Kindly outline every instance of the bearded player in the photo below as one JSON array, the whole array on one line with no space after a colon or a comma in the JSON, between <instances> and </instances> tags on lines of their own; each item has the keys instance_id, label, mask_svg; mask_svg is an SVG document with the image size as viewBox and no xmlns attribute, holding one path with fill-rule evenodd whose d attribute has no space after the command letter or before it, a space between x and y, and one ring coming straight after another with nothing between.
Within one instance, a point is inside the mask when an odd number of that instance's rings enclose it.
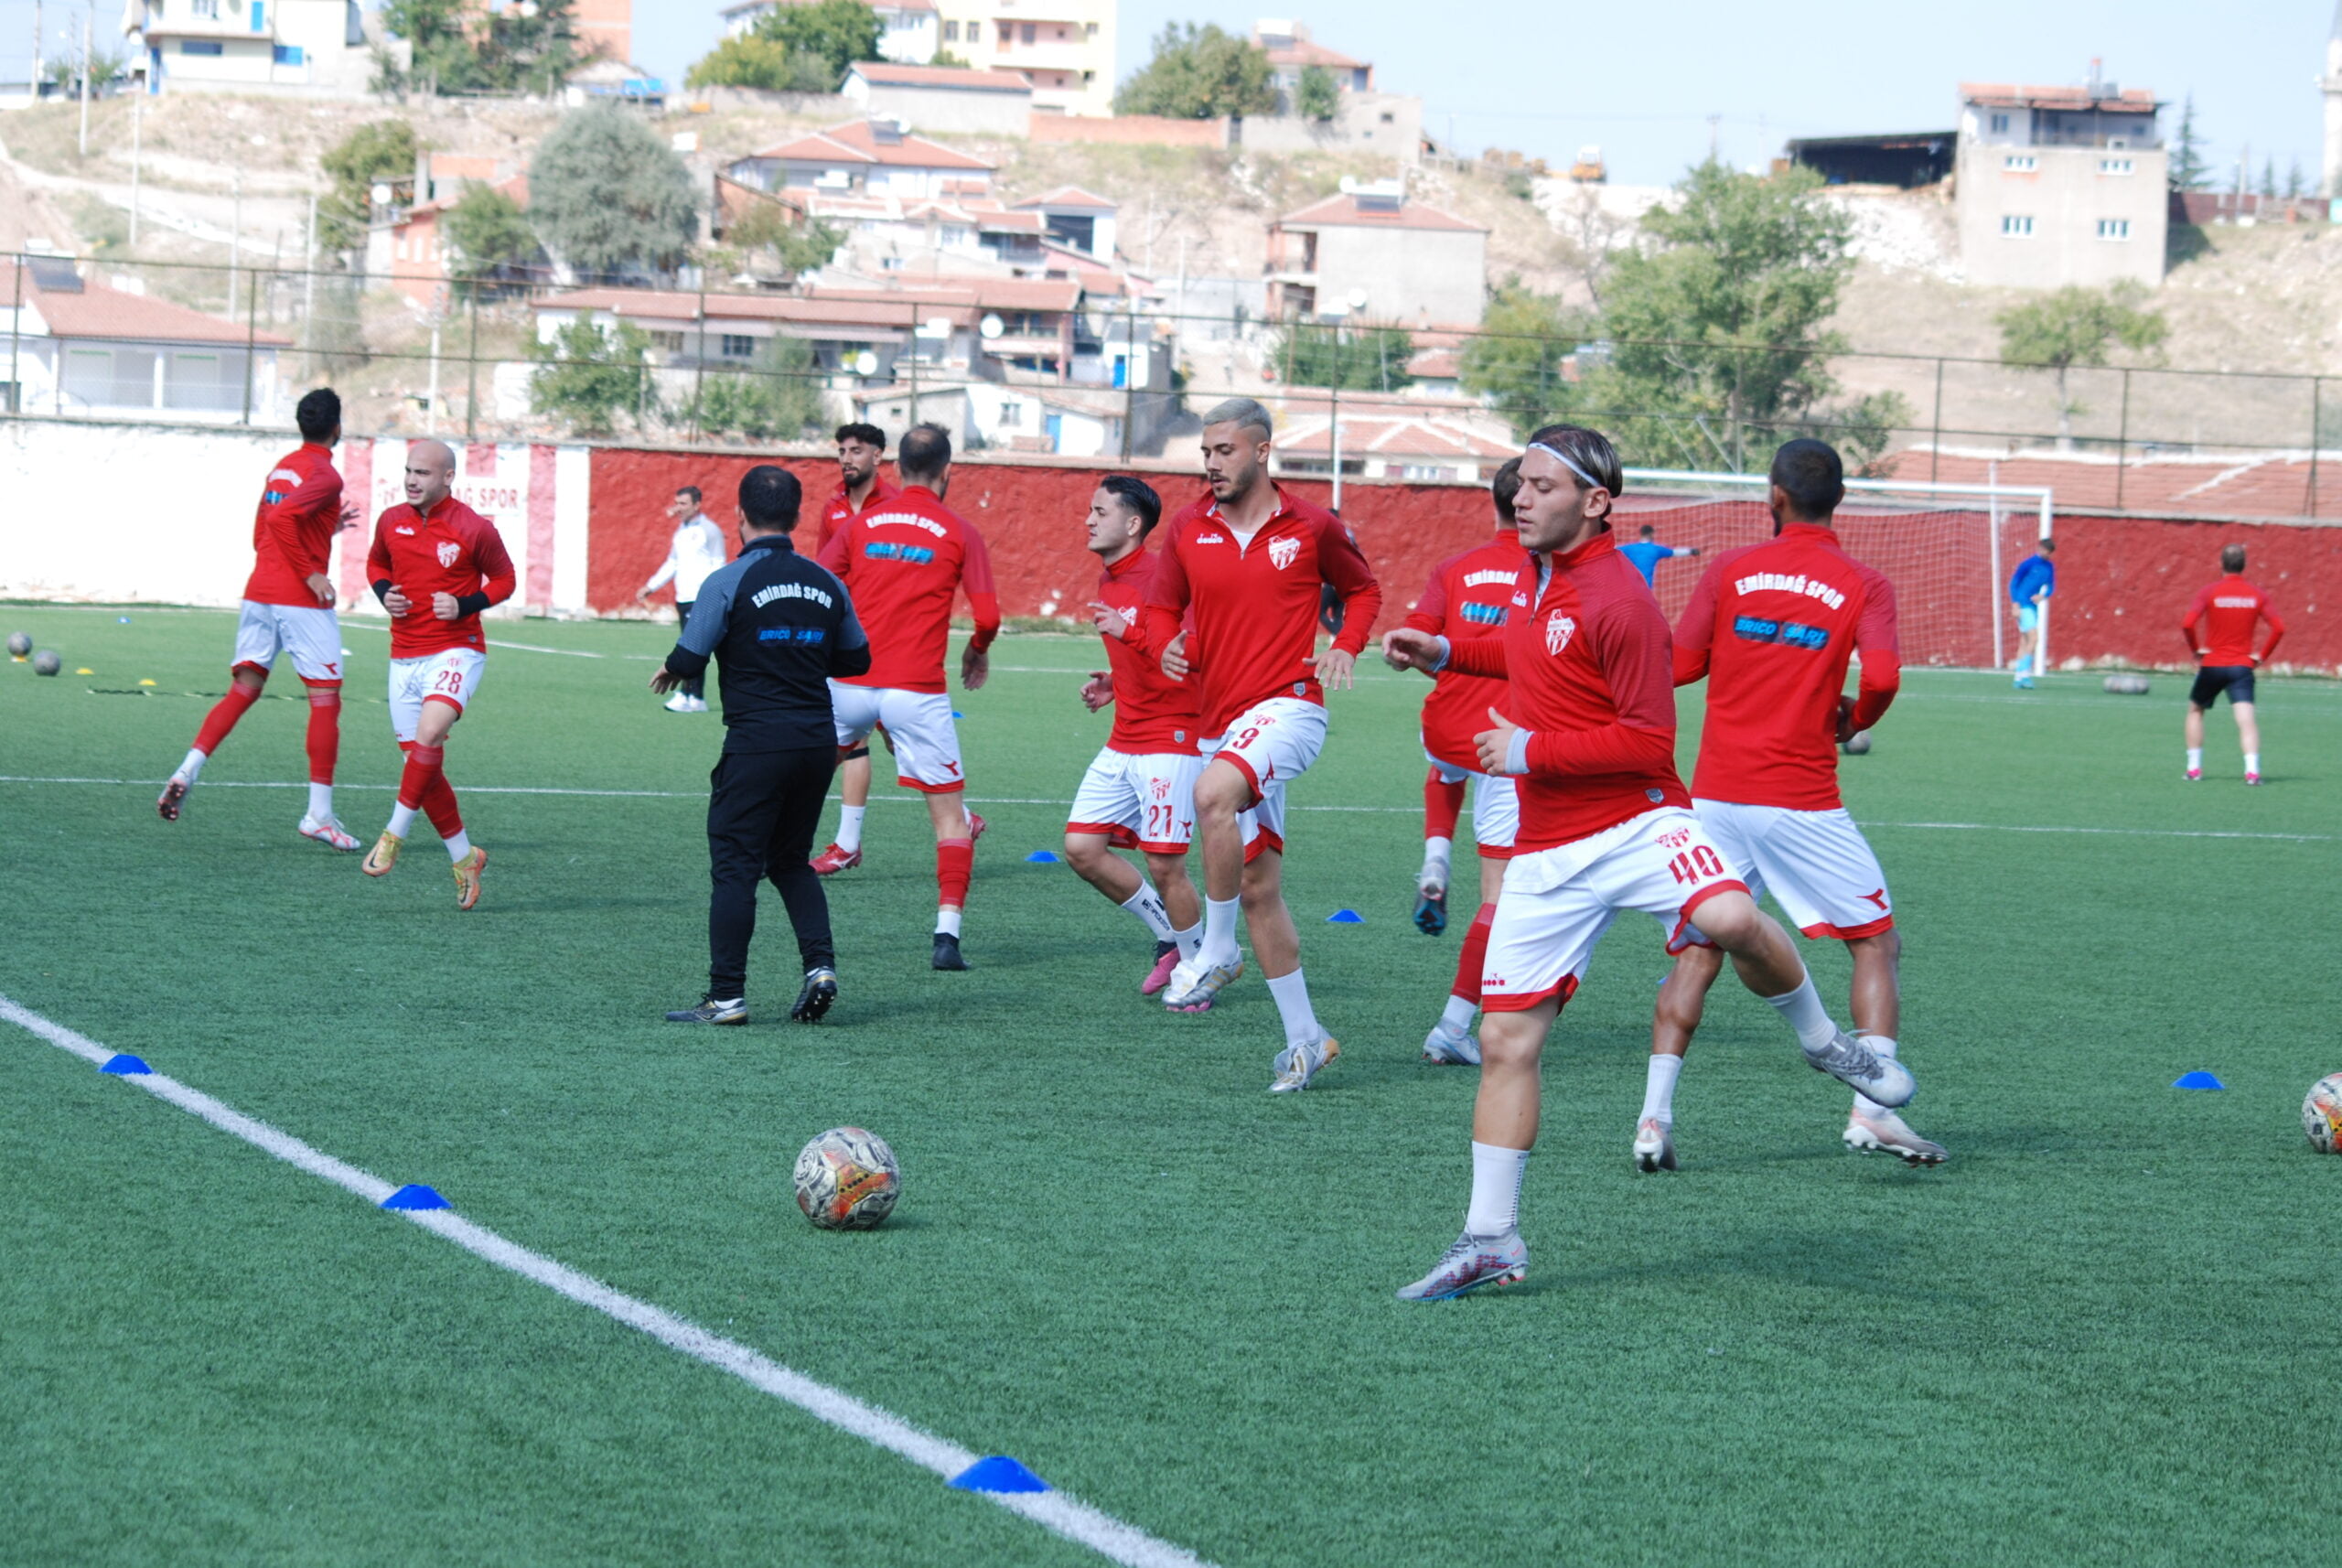
<instances>
[{"instance_id":1,"label":"bearded player","mask_svg":"<svg viewBox=\"0 0 2342 1568\"><path fill-rule=\"evenodd\" d=\"M405 757L395 805L384 831L361 865L368 876L385 876L393 869L417 811L426 815L450 854L459 909L471 910L478 900L487 852L471 844L445 768L445 748L451 731L477 693L486 663L481 612L508 599L515 589L515 568L494 525L452 496L456 458L445 442L429 440L410 444L403 471L405 503L387 509L379 519L368 565L372 588L392 618L389 701L394 734Z\"/></svg>"},{"instance_id":2,"label":"bearded player","mask_svg":"<svg viewBox=\"0 0 2342 1568\"><path fill-rule=\"evenodd\" d=\"M834 432L841 482L823 510L816 548L816 556L838 531L868 507L891 499L899 492L879 474L886 446L886 435L878 426L865 423L848 423ZM848 749L840 760L841 814L837 837L811 861L816 874L826 876L861 864L861 839L872 779L869 747L865 740Z\"/></svg>"},{"instance_id":3,"label":"bearded player","mask_svg":"<svg viewBox=\"0 0 2342 1568\"><path fill-rule=\"evenodd\" d=\"M949 435L938 425L919 424L906 433L897 449L900 493L861 512L832 536L820 562L845 584L871 642L874 661L866 673L831 682L837 741L843 754L865 744L871 730L883 725L893 742L898 782L923 793L936 838L939 908L931 951L932 968L956 972L969 968L961 951L962 914L972 877L973 838L982 824L964 809L965 778L943 669L954 595L964 588L974 618L975 632L963 652L959 671L964 690L978 691L988 678L988 650L1002 622L986 547L978 531L945 506L952 452Z\"/></svg>"},{"instance_id":4,"label":"bearded player","mask_svg":"<svg viewBox=\"0 0 2342 1568\"><path fill-rule=\"evenodd\" d=\"M1877 858L1842 803L1837 775L1838 744L1884 715L1900 686L1894 588L1883 575L1844 554L1832 521L1845 491L1841 456L1824 442L1799 438L1778 448L1769 471L1774 540L1722 553L1699 580L1675 634L1674 679L1679 685L1707 679L1707 705L1692 791L1700 823L1754 897L1767 890L1806 938L1842 940L1853 961L1851 1008L1856 1041L1889 1062L1898 1054L1900 939ZM1632 1148L1642 1170L1674 1169L1672 1092L1723 957L1711 946L1682 947L1657 1000L1645 1103ZM1948 1154L1858 1087L1842 1140L1853 1150L1893 1154L1914 1166L1942 1164ZM1862 663L1857 696L1842 695L1851 657Z\"/></svg>"},{"instance_id":5,"label":"bearded player","mask_svg":"<svg viewBox=\"0 0 2342 1568\"><path fill-rule=\"evenodd\" d=\"M1080 875L1144 925L1156 940L1155 962L1139 988L1144 996L1162 991L1178 960L1193 954L1202 942L1199 899L1186 867L1194 819L1194 785L1202 766L1195 691L1188 682L1167 677L1138 646L1144 596L1155 562L1145 543L1160 515L1160 500L1153 489L1131 475L1108 475L1094 491L1086 522L1086 546L1103 567L1090 613L1106 647L1110 669L1092 672L1080 694L1092 713L1112 703L1115 711L1111 736L1080 780L1066 828L1066 858ZM1112 849L1136 849L1146 861L1146 879Z\"/></svg>"},{"instance_id":6,"label":"bearded player","mask_svg":"<svg viewBox=\"0 0 2342 1568\"><path fill-rule=\"evenodd\" d=\"M1506 709L1477 738L1483 769L1518 779L1522 822L1490 933L1484 981L1483 1064L1474 1118L1471 1197L1464 1230L1429 1274L1397 1293L1404 1300L1438 1300L1524 1278L1529 1256L1518 1230L1519 1193L1540 1117L1539 1058L1559 1010L1575 990L1595 945L1616 915L1633 908L1668 918L1681 934L1696 917L1706 938L1732 954L1744 983L1778 1009L1799 1036L1808 1062L1894 1105L1908 1101L1914 1087L1907 1071L1842 1033L1829 1016L1791 941L1757 906L1703 832L1673 767L1675 726L1669 628L1647 586L1615 546L1607 514L1623 483L1618 458L1607 438L1580 426L1543 427L1524 454L1517 505L1524 575L1501 640L1452 640L1401 627L1383 639L1391 663L1434 671L1446 665L1509 680Z\"/></svg>"},{"instance_id":7,"label":"bearded player","mask_svg":"<svg viewBox=\"0 0 2342 1568\"><path fill-rule=\"evenodd\" d=\"M1203 843L1207 897L1204 938L1197 954L1179 962L1163 993L1166 1007L1191 1011L1208 1003L1242 971L1235 930L1240 907L1284 1026L1286 1044L1275 1058L1271 1092L1301 1091L1339 1049L1314 1015L1300 962L1297 933L1281 891L1286 789L1316 760L1327 728L1323 690L1349 686L1355 660L1380 609L1381 589L1348 530L1331 513L1288 497L1267 477L1273 431L1269 413L1254 400L1237 397L1207 413L1201 441L1210 494L1184 509L1169 526L1146 596L1145 648L1168 676L1197 680L1206 765L1196 786L1198 835ZM1316 651L1321 588L1330 583L1343 600L1344 629L1322 655ZM1250 811L1258 836L1248 857L1242 817Z\"/></svg>"},{"instance_id":8,"label":"bearded player","mask_svg":"<svg viewBox=\"0 0 2342 1568\"><path fill-rule=\"evenodd\" d=\"M164 821L176 822L209 757L261 696L278 655L288 652L308 697L309 800L297 832L345 853L360 846L336 817L332 790L338 747L342 656L332 584L327 574L334 536L354 522L331 452L341 437L339 398L332 390L320 388L305 394L295 411L304 445L277 461L265 481L254 522L255 564L242 595L230 691L205 718L186 757L168 779L156 805Z\"/></svg>"},{"instance_id":9,"label":"bearded player","mask_svg":"<svg viewBox=\"0 0 2342 1568\"><path fill-rule=\"evenodd\" d=\"M1487 725L1489 710L1506 700L1504 680L1466 674L1452 668L1439 671L1422 711L1421 737L1433 771L1425 789L1451 778L1459 794L1466 779L1473 781L1473 820L1478 863L1478 906L1463 940L1455 979L1442 1017L1423 1043L1423 1057L1434 1064L1478 1064L1479 1046L1469 1031L1479 1005L1487 942L1504 869L1518 833L1519 805L1513 779L1483 771L1475 737ZM1499 641L1526 569L1512 510L1520 484L1520 460L1512 459L1500 467L1490 488L1496 514L1496 537L1440 563L1403 625L1434 637ZM1437 888L1443 911L1447 876L1447 840L1433 839L1438 851ZM1418 927L1426 929L1421 906L1431 896L1428 883L1419 890ZM1434 873L1427 859L1425 879Z\"/></svg>"}]
</instances>

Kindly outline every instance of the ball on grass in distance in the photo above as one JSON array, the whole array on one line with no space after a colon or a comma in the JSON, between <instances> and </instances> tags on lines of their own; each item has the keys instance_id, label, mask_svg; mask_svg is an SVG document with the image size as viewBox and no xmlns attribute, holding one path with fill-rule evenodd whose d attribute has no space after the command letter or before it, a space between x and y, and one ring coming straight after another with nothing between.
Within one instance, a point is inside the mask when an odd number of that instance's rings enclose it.
<instances>
[{"instance_id":1,"label":"ball on grass in distance","mask_svg":"<svg viewBox=\"0 0 2342 1568\"><path fill-rule=\"evenodd\" d=\"M821 1133L806 1144L795 1163L793 1180L798 1206L815 1227L826 1230L862 1230L876 1227L889 1215L899 1195L899 1168L894 1154L884 1140L862 1128L838 1127Z\"/></svg>"},{"instance_id":2,"label":"ball on grass in distance","mask_svg":"<svg viewBox=\"0 0 2342 1568\"><path fill-rule=\"evenodd\" d=\"M2152 682L2143 674L2118 672L2105 677L2102 685L2105 692L2111 694L2149 694Z\"/></svg>"},{"instance_id":3,"label":"ball on grass in distance","mask_svg":"<svg viewBox=\"0 0 2342 1568\"><path fill-rule=\"evenodd\" d=\"M9 635L6 645L9 653L16 658L23 658L32 651L33 642L28 634L19 631Z\"/></svg>"},{"instance_id":4,"label":"ball on grass in distance","mask_svg":"<svg viewBox=\"0 0 2342 1568\"><path fill-rule=\"evenodd\" d=\"M1865 755L1873 748L1870 731L1857 731L1842 744L1842 752L1851 755Z\"/></svg>"},{"instance_id":5,"label":"ball on grass in distance","mask_svg":"<svg viewBox=\"0 0 2342 1568\"><path fill-rule=\"evenodd\" d=\"M42 650L35 655L32 661L36 675L54 677L59 674L62 667L61 657L53 650Z\"/></svg>"},{"instance_id":6,"label":"ball on grass in distance","mask_svg":"<svg viewBox=\"0 0 2342 1568\"><path fill-rule=\"evenodd\" d=\"M2303 1104L2302 1113L2304 1131L2313 1148L2323 1154L2342 1153L2342 1072L2325 1077L2313 1085Z\"/></svg>"}]
</instances>

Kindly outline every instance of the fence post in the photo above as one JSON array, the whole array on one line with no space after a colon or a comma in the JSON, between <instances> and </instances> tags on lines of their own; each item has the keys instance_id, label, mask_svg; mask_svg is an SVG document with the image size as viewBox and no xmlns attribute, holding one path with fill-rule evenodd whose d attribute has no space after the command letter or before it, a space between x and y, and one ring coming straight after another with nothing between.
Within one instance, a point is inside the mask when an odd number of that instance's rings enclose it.
<instances>
[{"instance_id":1,"label":"fence post","mask_svg":"<svg viewBox=\"0 0 2342 1568\"><path fill-rule=\"evenodd\" d=\"M257 305L260 289L255 285L247 291L247 331L246 352L243 369L242 404L240 424L246 426L251 425L254 383L254 363L256 353Z\"/></svg>"},{"instance_id":2,"label":"fence post","mask_svg":"<svg viewBox=\"0 0 2342 1568\"><path fill-rule=\"evenodd\" d=\"M468 374L466 426L466 439L467 444L475 443L477 433L478 374L478 283L475 278L468 292L469 317Z\"/></svg>"},{"instance_id":3,"label":"fence post","mask_svg":"<svg viewBox=\"0 0 2342 1568\"><path fill-rule=\"evenodd\" d=\"M1139 368L1135 339L1135 295L1126 295L1124 372L1125 408L1121 456L1123 463L1129 463L1133 450L1136 382Z\"/></svg>"},{"instance_id":4,"label":"fence post","mask_svg":"<svg viewBox=\"0 0 2342 1568\"><path fill-rule=\"evenodd\" d=\"M20 252L14 256L15 274L11 328L10 366L10 415L22 414L25 402L20 371L22 327L23 315L27 305L24 253Z\"/></svg>"},{"instance_id":5,"label":"fence post","mask_svg":"<svg viewBox=\"0 0 2342 1568\"><path fill-rule=\"evenodd\" d=\"M1929 482L1937 482L1939 469L1940 448L1942 430L1943 390L1945 369L1945 360L1939 355L1937 360L1931 433Z\"/></svg>"},{"instance_id":6,"label":"fence post","mask_svg":"<svg viewBox=\"0 0 2342 1568\"><path fill-rule=\"evenodd\" d=\"M2128 411L2131 399L2132 373L2128 367L2122 371L2121 406L2118 426L2117 481L2114 504L2118 510L2122 509L2126 480Z\"/></svg>"},{"instance_id":7,"label":"fence post","mask_svg":"<svg viewBox=\"0 0 2342 1568\"><path fill-rule=\"evenodd\" d=\"M705 269L703 263L699 275L696 329L697 351L694 357L694 387L690 416L689 442L697 445L702 434L700 424L704 403L707 328Z\"/></svg>"},{"instance_id":8,"label":"fence post","mask_svg":"<svg viewBox=\"0 0 2342 1568\"><path fill-rule=\"evenodd\" d=\"M2307 514L2313 518L2317 515L2320 448L2322 442L2322 377L2313 376L2312 381L2312 426L2310 434L2310 464L2308 478Z\"/></svg>"}]
</instances>

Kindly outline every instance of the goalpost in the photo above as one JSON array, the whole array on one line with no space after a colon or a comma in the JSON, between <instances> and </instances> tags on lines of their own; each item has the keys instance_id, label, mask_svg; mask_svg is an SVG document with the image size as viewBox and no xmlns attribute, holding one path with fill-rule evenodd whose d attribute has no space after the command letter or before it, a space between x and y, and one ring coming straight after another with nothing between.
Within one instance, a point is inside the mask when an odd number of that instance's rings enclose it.
<instances>
[{"instance_id":1,"label":"goalpost","mask_svg":"<svg viewBox=\"0 0 2342 1568\"><path fill-rule=\"evenodd\" d=\"M2047 487L1851 479L1835 523L1847 553L1884 573L1896 586L1904 663L2005 670L2009 662L2006 583L2015 563L2039 540L2051 538L2054 498ZM1628 489L1615 508L1615 526L1623 540L1649 523L1660 544L1698 547L1704 556L1772 536L1766 475L1627 468ZM1699 573L1660 564L1654 588L1671 622L1680 617ZM2043 601L2035 669L2047 669L2048 613Z\"/></svg>"}]
</instances>

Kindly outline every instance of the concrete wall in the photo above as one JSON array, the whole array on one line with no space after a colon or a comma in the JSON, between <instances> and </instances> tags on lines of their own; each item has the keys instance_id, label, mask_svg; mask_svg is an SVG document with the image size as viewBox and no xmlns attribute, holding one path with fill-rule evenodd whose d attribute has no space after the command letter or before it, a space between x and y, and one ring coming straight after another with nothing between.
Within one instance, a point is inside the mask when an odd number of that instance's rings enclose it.
<instances>
[{"instance_id":1,"label":"concrete wall","mask_svg":"<svg viewBox=\"0 0 2342 1568\"><path fill-rule=\"evenodd\" d=\"M1229 145L1229 123L1224 119L1187 120L1152 116L1121 116L1111 118L1037 113L1032 116L1027 134L1033 142L1222 147Z\"/></svg>"},{"instance_id":2,"label":"concrete wall","mask_svg":"<svg viewBox=\"0 0 2342 1568\"><path fill-rule=\"evenodd\" d=\"M1963 268L1969 284L2019 287L2099 286L2127 279L2155 287L2164 276L2168 224L2167 156L2163 150L1994 145L1962 140L1956 166L1956 203ZM2103 220L2128 221L2127 239L2101 239L2097 230ZM2004 234L2004 218L2031 218L2030 235ZM2101 165L2128 163L2129 174L2101 174Z\"/></svg>"},{"instance_id":3,"label":"concrete wall","mask_svg":"<svg viewBox=\"0 0 2342 1568\"><path fill-rule=\"evenodd\" d=\"M899 118L917 134L958 133L1022 137L1026 134L1032 102L1031 91L981 91L878 84L854 91L856 79L849 77L847 95L871 116Z\"/></svg>"},{"instance_id":4,"label":"concrete wall","mask_svg":"<svg viewBox=\"0 0 2342 1568\"><path fill-rule=\"evenodd\" d=\"M1249 150L1282 154L1335 150L1375 152L1393 157L1403 167L1420 163L1423 134L1423 102L1419 97L1368 91L1341 93L1337 116L1320 123L1288 115L1244 118L1230 138Z\"/></svg>"},{"instance_id":5,"label":"concrete wall","mask_svg":"<svg viewBox=\"0 0 2342 1568\"><path fill-rule=\"evenodd\" d=\"M1316 295L1320 311L1347 305L1354 291L1363 290L1369 301L1357 318L1370 322L1474 326L1480 322L1486 305L1486 234L1476 231L1392 229L1327 225L1317 228Z\"/></svg>"}]
</instances>

